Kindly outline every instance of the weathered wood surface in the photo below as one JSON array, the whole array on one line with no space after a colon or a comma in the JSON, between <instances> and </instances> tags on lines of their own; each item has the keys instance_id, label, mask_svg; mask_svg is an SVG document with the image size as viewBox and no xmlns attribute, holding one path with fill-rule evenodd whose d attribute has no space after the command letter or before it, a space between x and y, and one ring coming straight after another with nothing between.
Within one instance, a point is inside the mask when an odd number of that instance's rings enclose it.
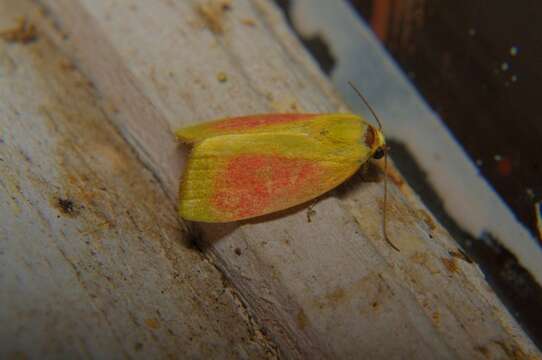
<instances>
[{"instance_id":1,"label":"weathered wood surface","mask_svg":"<svg viewBox=\"0 0 542 360\"><path fill-rule=\"evenodd\" d=\"M250 321L231 288L226 286L220 272L183 239L172 202L126 144L96 103L96 94L90 83L78 73L67 58L60 56L50 42L41 35L38 41L25 45L0 43L0 358L164 358L168 357L215 358L259 358L273 355L273 347ZM13 26L14 19L28 9L8 1L0 1L0 29Z\"/></svg>"},{"instance_id":2,"label":"weathered wood surface","mask_svg":"<svg viewBox=\"0 0 542 360\"><path fill-rule=\"evenodd\" d=\"M402 252L393 251L381 238L381 181L365 182L358 176L316 204L309 223L306 206L242 224L198 226L203 254L219 267L236 290L224 289L212 267L182 246L180 225L176 224L172 202L176 199L183 152L174 141L170 130L197 121L232 115L274 111L336 111L342 104L288 31L282 18L267 1L234 0L228 10L209 13L196 1L169 1L41 0L46 14L34 16L42 37L50 36L96 86L96 92L85 92L91 103L72 99L75 90L59 94L54 105L31 114L44 138L20 130L28 125L7 120L6 126L21 145L14 151L10 180L27 182L14 187L3 179L5 193L32 193L51 170L60 185L49 187L22 204L27 212L18 218L21 233L42 222L32 238L62 250L66 256L48 259L32 241L20 252L52 266L39 274L61 273L61 266L75 267L74 276L89 282L92 307L116 317L102 328L91 327L97 316L81 313L78 323L58 309L61 318L35 310L44 320L25 320L21 324L45 326L49 321L71 331L58 341L67 341L75 325L91 329L85 343L91 356L105 350L99 338L108 332L116 336L117 354L126 355L139 324L153 327L159 300L172 318L174 305L163 299L161 288L176 304L178 325L160 350L192 350L214 341L224 326L239 320L207 356L221 357L220 351L237 351L237 355L255 358L273 354L274 345L287 358L491 358L540 356L491 291L476 266L458 257L453 241L422 207L406 186L391 187L390 236ZM30 212L45 208L51 188L60 196L76 198L78 216L56 220L50 211L36 221ZM237 294L248 304L249 311L272 341L252 332L242 335L250 324L234 311L230 294ZM132 154L106 121L110 119L168 194L164 197L149 172L136 168ZM183 306L195 299L206 303L225 293L209 317ZM65 240L78 232L96 239L98 257L79 242ZM28 176L31 167L23 158L33 148L34 163L43 169L36 180ZM10 95L8 103L22 101L24 92L14 91L14 80L1 88ZM60 282L50 286L39 284L43 291L73 296ZM12 256L10 261L19 267L15 279L27 276L24 257ZM27 311L34 307L12 299L8 305ZM54 74L57 69L32 65L39 74ZM137 311L135 324L115 319ZM11 65L18 67L32 54L23 52ZM214 319L220 321L213 334L203 334ZM2 220L3 234L17 220ZM200 338L189 340L192 329L201 329ZM123 298L111 290L125 286ZM101 240L105 230L116 242ZM184 282L176 281L174 274L190 278ZM31 96L25 102L34 101L38 109L39 97ZM219 72L227 75L225 83L218 80ZM171 261L174 256L187 256L187 260ZM205 266L205 273L196 273L197 266ZM12 298L27 299L22 291ZM167 335L166 325L157 328ZM110 284L108 277L122 281ZM220 350L227 342L235 344ZM133 312L124 308L127 301Z\"/></svg>"}]
</instances>

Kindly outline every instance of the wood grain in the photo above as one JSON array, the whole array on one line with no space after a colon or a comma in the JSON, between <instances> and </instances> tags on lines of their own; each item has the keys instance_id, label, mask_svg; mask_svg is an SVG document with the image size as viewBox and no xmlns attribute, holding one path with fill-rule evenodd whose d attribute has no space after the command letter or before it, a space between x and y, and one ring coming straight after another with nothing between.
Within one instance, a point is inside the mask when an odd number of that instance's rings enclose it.
<instances>
[{"instance_id":1,"label":"wood grain","mask_svg":"<svg viewBox=\"0 0 542 360\"><path fill-rule=\"evenodd\" d=\"M0 358L164 358L168 357L241 358L273 357L273 347L251 321L232 288L225 284L221 274L185 238L175 214L174 203L165 194L149 171L144 168L97 104L95 89L41 33L36 41L26 44L0 42L0 324ZM0 1L0 28L9 27L15 18L28 13L28 7Z\"/></svg>"}]
</instances>

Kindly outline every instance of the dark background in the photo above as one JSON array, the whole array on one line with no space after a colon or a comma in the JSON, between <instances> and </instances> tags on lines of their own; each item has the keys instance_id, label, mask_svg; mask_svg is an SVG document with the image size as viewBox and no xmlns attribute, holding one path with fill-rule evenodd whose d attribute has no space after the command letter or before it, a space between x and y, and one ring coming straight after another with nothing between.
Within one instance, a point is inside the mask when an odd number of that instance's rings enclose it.
<instances>
[{"instance_id":1,"label":"dark background","mask_svg":"<svg viewBox=\"0 0 542 360\"><path fill-rule=\"evenodd\" d=\"M350 0L370 25L424 97L443 120L500 195L513 210L519 220L525 224L537 239L533 203L542 199L542 169L540 141L542 137L542 2L538 0L507 1L503 0L473 0L455 1L433 0Z\"/></svg>"}]
</instances>

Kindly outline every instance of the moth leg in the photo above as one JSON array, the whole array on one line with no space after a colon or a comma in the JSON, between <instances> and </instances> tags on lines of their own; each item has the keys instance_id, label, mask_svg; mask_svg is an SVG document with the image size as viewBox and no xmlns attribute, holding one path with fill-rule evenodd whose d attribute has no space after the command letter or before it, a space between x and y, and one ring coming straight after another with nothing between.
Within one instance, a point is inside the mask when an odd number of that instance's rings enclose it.
<instances>
[{"instance_id":1,"label":"moth leg","mask_svg":"<svg viewBox=\"0 0 542 360\"><path fill-rule=\"evenodd\" d=\"M316 199L312 200L310 204L308 205L306 214L307 218L307 222L310 223L312 222L312 216L316 215L316 211L314 210L314 206L316 205L319 200L319 198L314 198Z\"/></svg>"}]
</instances>

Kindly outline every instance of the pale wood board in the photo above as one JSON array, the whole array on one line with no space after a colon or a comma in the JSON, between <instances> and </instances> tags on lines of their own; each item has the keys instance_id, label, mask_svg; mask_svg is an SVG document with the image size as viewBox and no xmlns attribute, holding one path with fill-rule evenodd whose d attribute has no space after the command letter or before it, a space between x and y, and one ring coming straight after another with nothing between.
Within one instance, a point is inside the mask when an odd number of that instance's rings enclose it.
<instances>
[{"instance_id":1,"label":"pale wood board","mask_svg":"<svg viewBox=\"0 0 542 360\"><path fill-rule=\"evenodd\" d=\"M381 234L382 181L368 182L357 176L313 206L315 213L309 223L305 206L242 224L198 225L203 254L221 269L248 307L255 319L286 358L434 358L467 358L538 357L539 353L492 293L476 266L449 254L457 248L449 236L432 218L406 186L391 187L390 217L390 237L402 250L397 253L383 241ZM178 147L171 133L175 128L198 121L234 115L284 111L328 112L345 109L317 68L290 33L278 11L267 1L235 0L219 18L224 32L212 32L198 9L199 1L169 1L41 0L47 12L34 18L41 32L55 40L61 50L76 60L76 65L92 81L101 97L100 105L116 127L167 192L169 204L175 200L186 149ZM139 195L140 216L174 218L173 205L165 206ZM261 346L253 350L273 349L273 344L258 336ZM179 250L173 234L169 236L170 247ZM135 258L120 256L130 267ZM220 72L226 73L227 82L218 81Z\"/></svg>"},{"instance_id":2,"label":"pale wood board","mask_svg":"<svg viewBox=\"0 0 542 360\"><path fill-rule=\"evenodd\" d=\"M274 346L262 336L247 314L232 288L226 285L219 271L185 240L175 213L174 205L117 132L98 105L93 87L45 37L40 35L37 41L27 44L0 42L0 358L176 358L274 358ZM0 29L12 27L16 18L35 8L2 0L0 4Z\"/></svg>"}]
</instances>

